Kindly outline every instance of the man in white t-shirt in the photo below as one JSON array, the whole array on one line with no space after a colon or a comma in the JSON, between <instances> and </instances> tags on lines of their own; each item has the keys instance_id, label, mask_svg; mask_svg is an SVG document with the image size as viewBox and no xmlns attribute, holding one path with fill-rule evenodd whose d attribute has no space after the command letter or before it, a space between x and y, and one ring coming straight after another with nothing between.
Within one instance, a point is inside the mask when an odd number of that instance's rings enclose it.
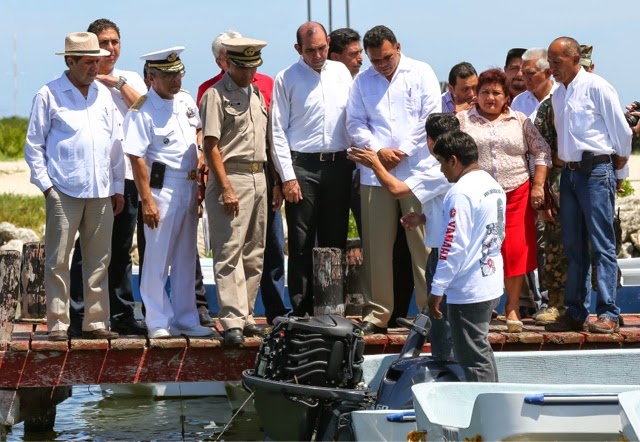
<instances>
[{"instance_id":1,"label":"man in white t-shirt","mask_svg":"<svg viewBox=\"0 0 640 442\"><path fill-rule=\"evenodd\" d=\"M436 319L444 317L439 308L445 293L447 297L447 312L455 356L464 371L466 382L497 382L498 378L494 356L488 340L488 333L492 310L496 307L503 292L503 262L500 250L504 237L506 197L502 188L489 174L479 168L477 147L471 136L460 131L451 131L439 137L433 149L434 155L441 165L441 170L449 182L454 183L443 200L443 223L445 230L439 252L439 259L429 298L429 315Z\"/></svg>"}]
</instances>

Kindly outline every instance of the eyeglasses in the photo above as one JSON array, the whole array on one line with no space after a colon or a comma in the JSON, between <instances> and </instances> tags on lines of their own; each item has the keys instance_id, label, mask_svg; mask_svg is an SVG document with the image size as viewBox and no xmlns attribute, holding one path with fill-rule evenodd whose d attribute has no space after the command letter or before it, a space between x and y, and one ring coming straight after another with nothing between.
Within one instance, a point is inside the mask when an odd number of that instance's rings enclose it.
<instances>
[{"instance_id":1,"label":"eyeglasses","mask_svg":"<svg viewBox=\"0 0 640 442\"><path fill-rule=\"evenodd\" d=\"M182 71L172 72L164 72L160 71L160 75L163 79L167 79L171 78L171 79L179 77L182 78L186 75L186 70L180 70Z\"/></svg>"}]
</instances>

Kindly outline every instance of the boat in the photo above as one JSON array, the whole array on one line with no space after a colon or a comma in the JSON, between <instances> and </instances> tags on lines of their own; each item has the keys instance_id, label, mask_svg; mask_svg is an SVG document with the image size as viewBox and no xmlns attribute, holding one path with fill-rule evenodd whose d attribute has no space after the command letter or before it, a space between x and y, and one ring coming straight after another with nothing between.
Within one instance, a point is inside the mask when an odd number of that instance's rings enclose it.
<instances>
[{"instance_id":1,"label":"boat","mask_svg":"<svg viewBox=\"0 0 640 442\"><path fill-rule=\"evenodd\" d=\"M427 355L416 354L422 343L417 337L425 337L415 323L401 355L372 355L359 359L346 343L339 359L343 362L351 360L351 369L343 366L326 369L331 365L313 364L310 355L316 351L311 338L326 334L322 340L326 346L340 339L340 327L347 337L353 334L347 323L333 317L330 321L316 318L326 328L310 327L308 340L295 319L287 321L277 332L280 342L260 349L256 370L247 370L243 375L244 385L254 393L254 403L268 438L275 440L416 440L421 439L444 440L516 440L520 438L582 440L589 434L595 435L595 440L618 440L625 428L628 434L640 429L637 400L629 397L625 410L619 398L640 390L640 349L512 352L495 352L500 383L489 384L465 383L461 368L453 361L435 361ZM305 382L304 378L288 379L284 372L307 374L313 366L322 367L315 374L315 382ZM327 372L357 374L341 384L328 382ZM288 350L293 339L300 342L303 353ZM489 429L504 421L501 434ZM543 420L545 430L537 429L535 423ZM484 428L482 422L493 422ZM419 315L416 323L425 319Z\"/></svg>"}]
</instances>

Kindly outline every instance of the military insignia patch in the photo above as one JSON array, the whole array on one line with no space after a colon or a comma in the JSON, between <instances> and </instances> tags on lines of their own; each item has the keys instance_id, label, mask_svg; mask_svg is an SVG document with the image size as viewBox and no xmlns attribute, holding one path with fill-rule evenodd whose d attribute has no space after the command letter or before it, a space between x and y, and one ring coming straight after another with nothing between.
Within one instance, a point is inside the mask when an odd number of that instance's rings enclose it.
<instances>
[{"instance_id":1,"label":"military insignia patch","mask_svg":"<svg viewBox=\"0 0 640 442\"><path fill-rule=\"evenodd\" d=\"M195 110L189 107L186 112L187 117L189 118L193 118L195 115Z\"/></svg>"},{"instance_id":2,"label":"military insignia patch","mask_svg":"<svg viewBox=\"0 0 640 442\"><path fill-rule=\"evenodd\" d=\"M176 52L172 52L167 58L167 61L172 62L173 62L178 58L178 54Z\"/></svg>"},{"instance_id":3,"label":"military insignia patch","mask_svg":"<svg viewBox=\"0 0 640 442\"><path fill-rule=\"evenodd\" d=\"M244 55L247 56L252 56L254 55L256 51L255 47L249 47L244 50Z\"/></svg>"},{"instance_id":4,"label":"military insignia patch","mask_svg":"<svg viewBox=\"0 0 640 442\"><path fill-rule=\"evenodd\" d=\"M164 138L163 141L164 145L168 145L170 142L169 138Z\"/></svg>"}]
</instances>

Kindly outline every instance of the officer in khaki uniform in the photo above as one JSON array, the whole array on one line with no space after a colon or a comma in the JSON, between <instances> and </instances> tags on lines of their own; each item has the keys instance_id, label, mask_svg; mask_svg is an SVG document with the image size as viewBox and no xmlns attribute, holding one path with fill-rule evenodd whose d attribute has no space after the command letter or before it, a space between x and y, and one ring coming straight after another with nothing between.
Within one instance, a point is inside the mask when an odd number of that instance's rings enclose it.
<instances>
[{"instance_id":1,"label":"officer in khaki uniform","mask_svg":"<svg viewBox=\"0 0 640 442\"><path fill-rule=\"evenodd\" d=\"M224 345L238 345L255 325L253 310L261 278L266 234L267 192L265 169L267 159L266 146L266 136L268 120L264 99L253 83L257 67L262 64L261 49L266 46L266 42L248 38L237 38L222 41L228 56L229 68L220 81L207 90L200 103L200 114L203 125L204 149L210 172L205 198L208 213L214 262L214 270L220 307L219 318L225 330Z\"/></svg>"},{"instance_id":2,"label":"officer in khaki uniform","mask_svg":"<svg viewBox=\"0 0 640 442\"><path fill-rule=\"evenodd\" d=\"M212 329L200 325L195 302L195 264L198 216L197 199L197 132L201 126L195 103L187 93L181 92L181 84L185 71L179 56L185 47L174 47L142 56L151 86L147 94L134 103L124 120L124 150L129 156L141 203L146 242L144 270L141 277L140 293L146 308L145 318L149 337L154 339L183 335L195 337L212 335ZM171 300L164 290L171 266Z\"/></svg>"}]
</instances>

